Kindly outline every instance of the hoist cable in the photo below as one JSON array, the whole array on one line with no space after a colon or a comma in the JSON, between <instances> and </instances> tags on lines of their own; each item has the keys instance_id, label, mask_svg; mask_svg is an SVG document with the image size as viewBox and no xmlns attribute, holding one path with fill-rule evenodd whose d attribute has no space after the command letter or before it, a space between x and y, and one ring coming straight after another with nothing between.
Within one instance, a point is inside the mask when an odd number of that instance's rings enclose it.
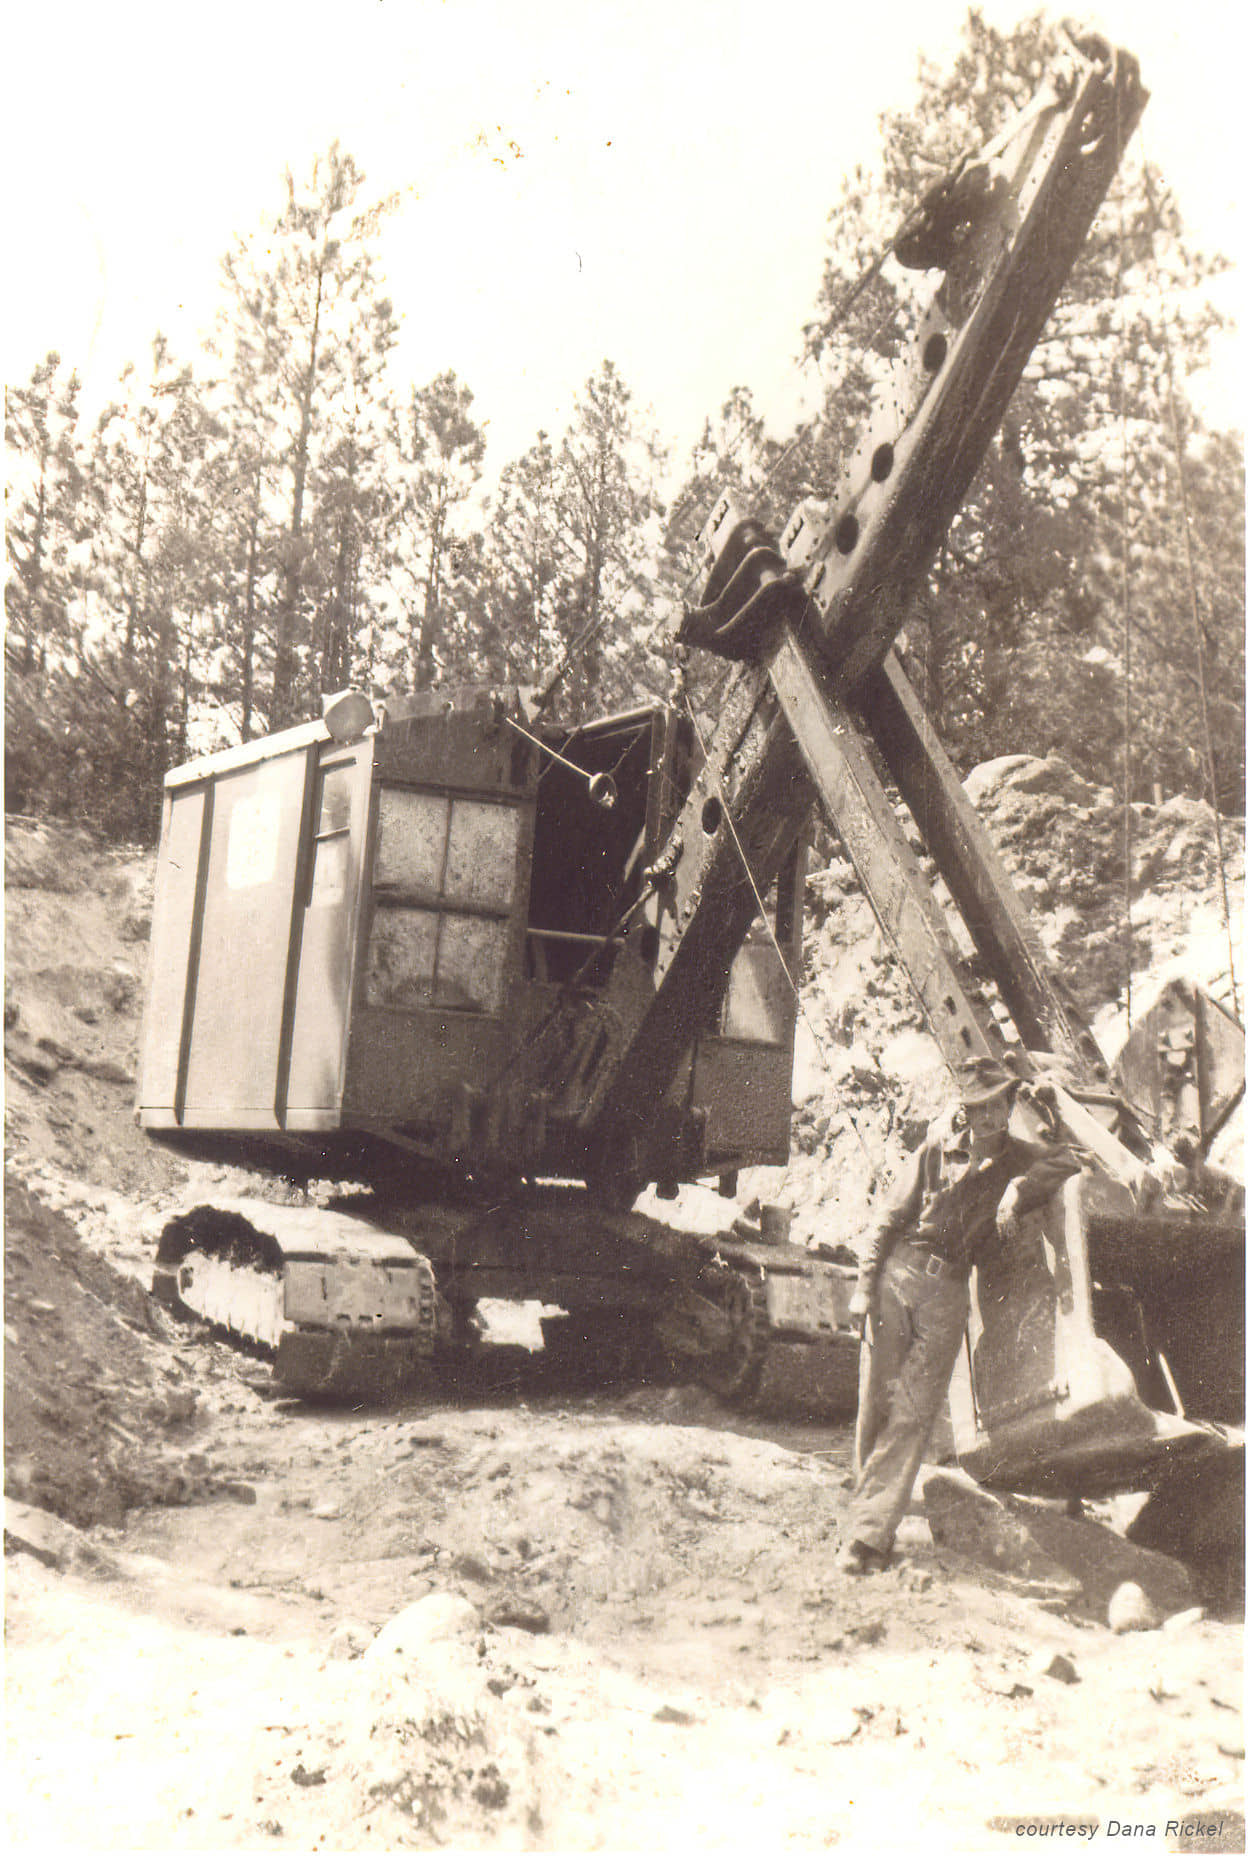
<instances>
[{"instance_id":1,"label":"hoist cable","mask_svg":"<svg viewBox=\"0 0 1250 1860\"><path fill-rule=\"evenodd\" d=\"M805 1022L826 1073L833 1078L833 1069L822 1041L803 1001L800 990L782 950L735 825L730 804L718 777L713 776L713 781L717 798L721 805L722 817L727 824L745 876L799 1013ZM874 1183L880 1172L881 1164L873 1155L849 1106L843 1106L852 1130L873 1172ZM707 768L707 750L692 707L687 700L686 709Z\"/></svg>"},{"instance_id":2,"label":"hoist cable","mask_svg":"<svg viewBox=\"0 0 1250 1860\"><path fill-rule=\"evenodd\" d=\"M1123 789L1122 831L1123 835L1123 930L1126 1030L1131 1033L1133 1022L1132 982L1134 950L1133 921L1132 710L1132 641L1130 608L1128 419L1127 412L1127 338L1124 283L1125 236L1123 187L1121 183L1117 198L1118 239L1115 282L1117 319L1120 336L1118 348L1118 387L1120 432L1122 652L1123 664L1122 769ZM1117 144L1121 143L1118 92L1116 93Z\"/></svg>"},{"instance_id":3,"label":"hoist cable","mask_svg":"<svg viewBox=\"0 0 1250 1860\"><path fill-rule=\"evenodd\" d=\"M1190 615L1194 636L1206 778L1209 786L1222 909L1227 942L1228 969L1234 1014L1240 1019L1232 925L1206 673L1205 639L1200 617L1190 509L1184 467L1184 449L1175 386L1174 358L1168 316L1161 303L1161 323L1169 416L1176 463L1188 585ZM1161 221L1150 178L1150 173L1143 142L1143 178L1146 195L1156 230L1161 230Z\"/></svg>"}]
</instances>

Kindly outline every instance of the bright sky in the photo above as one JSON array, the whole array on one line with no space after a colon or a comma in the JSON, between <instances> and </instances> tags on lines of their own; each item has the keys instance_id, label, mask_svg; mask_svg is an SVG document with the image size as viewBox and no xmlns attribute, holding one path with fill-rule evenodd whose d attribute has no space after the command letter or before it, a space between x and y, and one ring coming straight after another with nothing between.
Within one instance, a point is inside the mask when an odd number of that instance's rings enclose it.
<instances>
[{"instance_id":1,"label":"bright sky","mask_svg":"<svg viewBox=\"0 0 1250 1860\"><path fill-rule=\"evenodd\" d=\"M876 161L878 112L912 103L919 53L947 63L967 9L961 0L773 0L374 0L218 0L186 9L147 0L48 0L7 10L5 115L9 276L0 323L6 380L21 380L51 346L80 368L93 404L161 327L184 354L212 315L220 258L233 236L280 206L285 166L301 175L336 136L366 171L368 195L406 190L384 236L383 267L404 323L398 379L422 382L449 366L472 388L488 428L490 473L570 417L572 392L609 355L667 442L684 450L736 382L749 383L762 411L784 424L800 389L795 357L820 276L825 216L846 168ZM1228 0L1105 0L1089 20L1138 54L1152 98L1142 125L1147 151L1174 185L1190 230L1206 245L1237 255L1244 108L1240 13ZM1030 8L984 0L985 15L1007 28Z\"/></svg>"}]
</instances>

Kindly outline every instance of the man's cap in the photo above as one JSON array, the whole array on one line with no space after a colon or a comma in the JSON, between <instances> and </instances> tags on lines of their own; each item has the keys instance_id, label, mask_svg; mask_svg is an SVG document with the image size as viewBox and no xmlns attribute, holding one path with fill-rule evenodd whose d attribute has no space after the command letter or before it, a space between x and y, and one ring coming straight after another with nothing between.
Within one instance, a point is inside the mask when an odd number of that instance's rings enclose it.
<instances>
[{"instance_id":1,"label":"man's cap","mask_svg":"<svg viewBox=\"0 0 1250 1860\"><path fill-rule=\"evenodd\" d=\"M959 1067L956 1074L956 1082L960 1100L965 1110L974 1109L1013 1096L1021 1082L1021 1077L1010 1064L991 1057L979 1057Z\"/></svg>"}]
</instances>

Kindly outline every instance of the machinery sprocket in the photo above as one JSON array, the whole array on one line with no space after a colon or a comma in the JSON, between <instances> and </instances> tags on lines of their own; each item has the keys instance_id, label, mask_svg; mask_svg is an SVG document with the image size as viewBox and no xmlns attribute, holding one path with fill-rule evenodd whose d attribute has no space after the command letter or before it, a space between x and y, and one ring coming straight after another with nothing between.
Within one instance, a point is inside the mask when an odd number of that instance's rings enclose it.
<instances>
[{"instance_id":1,"label":"machinery sprocket","mask_svg":"<svg viewBox=\"0 0 1250 1860\"><path fill-rule=\"evenodd\" d=\"M769 1327L765 1277L759 1270L711 1263L699 1276L698 1294L717 1306L729 1326L729 1335L722 1346L703 1360L700 1371L704 1384L723 1399L741 1404L750 1401L758 1392L767 1351Z\"/></svg>"}]
</instances>

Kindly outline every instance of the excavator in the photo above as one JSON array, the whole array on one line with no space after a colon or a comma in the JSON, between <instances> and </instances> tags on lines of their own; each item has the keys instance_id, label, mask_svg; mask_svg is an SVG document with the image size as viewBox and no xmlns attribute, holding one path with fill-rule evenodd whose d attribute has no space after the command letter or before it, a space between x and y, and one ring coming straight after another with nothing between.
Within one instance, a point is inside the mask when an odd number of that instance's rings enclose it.
<instances>
[{"instance_id":1,"label":"excavator","mask_svg":"<svg viewBox=\"0 0 1250 1860\"><path fill-rule=\"evenodd\" d=\"M978 1278L950 1405L955 1456L976 1477L1017 1491L1087 1497L1119 1491L1185 1492L1244 1453L1244 1193L1205 1159L1244 1091L1242 1028L1214 999L1180 987L1164 997L1111 1067L1069 998L905 672L897 638L1102 202L1147 97L1132 56L1088 35L1070 40L1034 100L927 192L893 239L893 257L922 276L919 306L870 418L827 499L804 501L777 536L721 497L700 534L702 589L678 628L675 660L706 652L730 662L728 685L706 742L690 710L661 703L566 727L521 689L441 689L382 700L342 691L315 720L174 768L166 777L137 1117L154 1139L188 1155L345 1190L312 1206L239 1198L178 1213L158 1239L155 1285L162 1298L270 1354L281 1387L308 1397L399 1385L473 1339L480 1300L540 1300L548 1348L579 1347L606 1371L658 1346L728 1399L750 1400L777 1344L857 1348L848 1317L853 1265L789 1241L782 1210L736 1211L716 1234L689 1232L634 1208L642 1188L713 1180L732 1199L741 1169L788 1160L806 845L816 809L835 831L951 1072L983 1057L1006 1059L1024 1082L1019 1104L1077 1150L1084 1166ZM911 813L927 868L900 823L896 796ZM950 910L965 923L976 960L960 954Z\"/></svg>"}]
</instances>

